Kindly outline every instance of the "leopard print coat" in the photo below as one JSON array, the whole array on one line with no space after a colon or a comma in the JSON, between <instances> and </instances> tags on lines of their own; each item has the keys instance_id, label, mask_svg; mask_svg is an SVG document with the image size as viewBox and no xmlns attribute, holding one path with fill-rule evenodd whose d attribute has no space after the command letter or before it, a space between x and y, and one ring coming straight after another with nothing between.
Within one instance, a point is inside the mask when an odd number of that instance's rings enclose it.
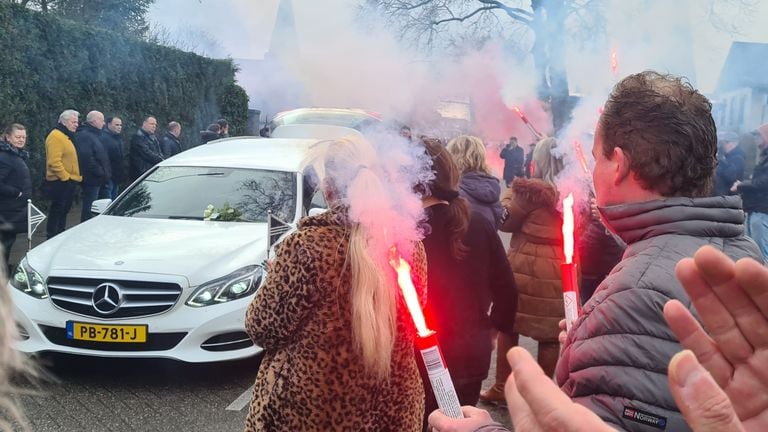
<instances>
[{"instance_id":1,"label":"leopard print coat","mask_svg":"<svg viewBox=\"0 0 768 432\"><path fill-rule=\"evenodd\" d=\"M323 214L303 219L297 231L286 238L279 247L274 264L265 284L256 295L247 312L246 328L253 341L265 349L266 353L258 372L246 424L245 431L391 431L404 432L421 430L424 407L424 393L413 350L415 329L403 303L398 308L397 334L392 357L391 377L382 383L367 373L352 341L349 264L346 260L350 230L343 210L331 210ZM412 261L412 272L415 284L420 287L426 287L426 258L423 247L419 242Z\"/></svg>"}]
</instances>

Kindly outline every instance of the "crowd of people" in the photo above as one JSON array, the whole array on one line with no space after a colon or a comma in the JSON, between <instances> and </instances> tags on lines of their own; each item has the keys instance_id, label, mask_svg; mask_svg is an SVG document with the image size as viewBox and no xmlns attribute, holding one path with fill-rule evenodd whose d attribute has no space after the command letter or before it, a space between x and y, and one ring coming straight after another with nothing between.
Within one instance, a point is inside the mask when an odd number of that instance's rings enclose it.
<instances>
[{"instance_id":1,"label":"crowd of people","mask_svg":"<svg viewBox=\"0 0 768 432\"><path fill-rule=\"evenodd\" d=\"M733 133L717 134L709 100L679 77L648 71L628 76L616 84L603 109L594 138L593 194L579 225L584 234L577 253L586 292L579 317L566 332L560 271L563 255L558 180L565 167L555 138L540 139L527 155L512 138L500 156L516 166L504 171L504 191L489 171L485 146L478 137L460 136L446 143L425 136L414 141L409 129L399 133L430 166L431 176L401 199L417 199L424 212L422 240L413 240L408 258L419 301L426 311L426 323L436 334L465 418L451 419L439 410L429 373L414 347L417 334L391 268L372 243L393 233L363 224L355 197L382 197L375 211L389 214L395 210L384 191L391 170L381 167L387 156L365 139L322 140L311 149L305 165L330 206L327 212L306 218L278 246L265 283L256 294L245 318L246 333L266 352L257 376L245 428L249 431L325 431L329 430L470 432L507 430L475 406L479 400L506 402L516 431L729 431L768 430L768 374L764 373L768 343L768 270L764 265L768 217L768 124L753 133L759 159L749 177ZM63 195L71 196L67 183L82 183L84 193L110 176L84 167L99 157L94 145L105 121L98 111L86 115L86 129L76 134L77 114L66 110L45 145L60 148L49 179ZM154 137L157 121L148 116L131 144L132 177L163 159L163 150L180 148L171 124L162 145ZM23 160L23 139L17 127L5 131L13 157ZM517 345L521 334L538 342L537 360ZM494 359L496 372L491 388L481 389ZM0 191L21 198L30 192L20 187ZM513 234L506 251L497 230Z\"/></svg>"},{"instance_id":2,"label":"crowd of people","mask_svg":"<svg viewBox=\"0 0 768 432\"><path fill-rule=\"evenodd\" d=\"M479 399L507 403L516 431L587 430L757 430L768 427L767 379L754 364L764 358L768 278L758 240L744 226L754 215L738 195L713 195L712 187L718 171L718 139L709 101L681 78L649 71L629 76L617 84L606 103L594 137L593 196L580 226L593 235L579 249L593 293L585 296L581 314L566 334L560 270L563 256L557 180L564 167L554 137L538 141L530 154L530 177L522 166L510 171L505 192L488 181L484 147L478 137L460 136L445 144L423 136L413 142L431 159L434 176L426 187L413 189L423 202L428 228L413 260L414 280L426 293L427 320L437 334L465 419L450 419L437 409L427 372L422 370L423 395L414 394L414 329L406 325L398 305L367 309L375 335L389 335L387 349L380 351L376 362L369 358L354 320L360 314L354 301L364 281L380 288L387 284L385 276L361 279L360 244L352 245L361 233L343 205L331 205L331 213L305 219L278 249L274 269L252 303L246 320L247 332L267 353L258 375L246 430L384 430L489 431L506 429L492 421L488 413L473 407ZM356 177L374 170L376 162L352 157L352 145L333 140L324 144L337 150L324 152L325 193L329 202L346 203L340 183L361 181ZM737 193L760 187L761 163L768 155L760 141L761 155L751 179L731 186ZM494 337L497 349L495 385L482 392L480 386L488 374ZM517 346L520 334L538 341L538 360ZM516 163L526 160L513 139L503 151ZM513 233L507 252L498 241L497 229ZM318 330L331 328L334 333L328 340ZM358 176L333 177L351 171Z\"/></svg>"},{"instance_id":3,"label":"crowd of people","mask_svg":"<svg viewBox=\"0 0 768 432\"><path fill-rule=\"evenodd\" d=\"M45 139L45 177L41 187L44 197L50 201L46 231L47 238L51 238L66 229L66 218L79 191L82 205L80 215L81 222L92 218L91 205L98 199L115 199L126 184L136 179L159 162L183 151L185 147L181 141L182 124L175 121L168 122L164 134L159 135L157 119L150 115L145 117L136 133L131 136L126 158L122 132L124 123L119 116L105 117L100 111L89 111L81 124L80 113L74 110L65 110L60 115L57 123ZM0 238L3 247L5 262L10 266L10 252L18 234L27 232L27 200L32 198L33 182L27 162L29 155L26 148L27 128L23 125L14 122L6 128L0 141ZM201 137L201 143L229 136L229 124L224 118L216 121L216 133L214 137L209 136Z\"/></svg>"}]
</instances>

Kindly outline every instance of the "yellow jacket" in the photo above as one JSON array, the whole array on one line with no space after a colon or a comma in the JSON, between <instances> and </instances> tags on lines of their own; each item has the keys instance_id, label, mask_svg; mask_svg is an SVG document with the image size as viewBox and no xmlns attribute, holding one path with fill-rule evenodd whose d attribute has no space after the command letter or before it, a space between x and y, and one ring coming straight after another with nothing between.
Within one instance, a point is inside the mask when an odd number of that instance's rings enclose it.
<instances>
[{"instance_id":1,"label":"yellow jacket","mask_svg":"<svg viewBox=\"0 0 768 432\"><path fill-rule=\"evenodd\" d=\"M45 141L46 159L46 179L51 181L58 180L65 181L72 180L77 182L81 182L82 178L80 174L78 159L74 145L68 136L58 129L53 129L47 137Z\"/></svg>"}]
</instances>

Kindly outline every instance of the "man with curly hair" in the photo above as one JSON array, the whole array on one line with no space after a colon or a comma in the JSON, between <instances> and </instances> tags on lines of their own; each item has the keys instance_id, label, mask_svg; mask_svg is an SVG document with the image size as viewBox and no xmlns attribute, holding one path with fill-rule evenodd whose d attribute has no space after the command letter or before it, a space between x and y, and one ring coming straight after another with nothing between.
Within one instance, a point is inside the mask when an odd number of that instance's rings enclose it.
<instances>
[{"instance_id":1,"label":"man with curly hair","mask_svg":"<svg viewBox=\"0 0 768 432\"><path fill-rule=\"evenodd\" d=\"M692 303L674 273L676 263L704 245L710 245L734 260L750 257L762 262L761 254L754 242L746 236L741 200L738 196L710 197L716 163L717 137L709 101L689 84L678 77L647 71L626 77L613 89L597 127L593 151L596 163L593 174L597 205L605 225L628 244L622 259L598 287L567 335L555 374L560 388L576 402L587 407L609 424L621 430L638 431L661 430L690 431L669 389L667 366L673 355L682 349L680 343L666 324L662 312L667 301L676 299L689 309Z\"/></svg>"}]
</instances>

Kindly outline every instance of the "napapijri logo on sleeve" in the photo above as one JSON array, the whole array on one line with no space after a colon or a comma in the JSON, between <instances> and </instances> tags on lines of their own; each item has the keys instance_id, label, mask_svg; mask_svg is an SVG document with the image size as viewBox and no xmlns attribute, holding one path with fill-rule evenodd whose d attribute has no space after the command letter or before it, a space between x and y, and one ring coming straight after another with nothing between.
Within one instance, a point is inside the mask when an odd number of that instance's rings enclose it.
<instances>
[{"instance_id":1,"label":"napapijri logo on sleeve","mask_svg":"<svg viewBox=\"0 0 768 432\"><path fill-rule=\"evenodd\" d=\"M630 420L650 426L663 430L666 428L667 422L666 417L655 415L649 412L626 406L623 408L623 417Z\"/></svg>"}]
</instances>

